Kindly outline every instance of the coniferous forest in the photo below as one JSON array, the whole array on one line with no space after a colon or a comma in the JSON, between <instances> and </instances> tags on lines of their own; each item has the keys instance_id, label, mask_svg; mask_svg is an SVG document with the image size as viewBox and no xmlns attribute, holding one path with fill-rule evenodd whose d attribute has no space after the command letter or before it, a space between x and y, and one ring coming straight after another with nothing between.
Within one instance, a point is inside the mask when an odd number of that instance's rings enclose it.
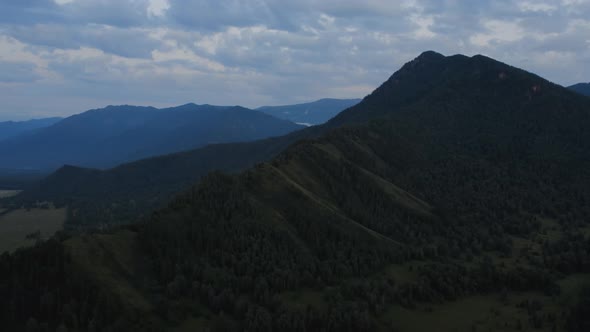
<instances>
[{"instance_id":1,"label":"coniferous forest","mask_svg":"<svg viewBox=\"0 0 590 332\"><path fill-rule=\"evenodd\" d=\"M457 331L590 331L590 123L590 99L524 71L482 56L445 56L428 51L407 64L359 104L341 113L323 126L297 134L297 140L278 153L268 155L268 146L284 144L284 137L249 146L263 158L232 173L213 171L171 198L162 199L151 213L126 212L123 218L136 220L99 230L65 231L31 248L0 256L0 320L9 331L376 331L406 331L426 329L420 318L442 311L450 317L457 310L465 322ZM12 200L10 204L34 204L25 195ZM466 306L484 301L484 313Z\"/></svg>"}]
</instances>

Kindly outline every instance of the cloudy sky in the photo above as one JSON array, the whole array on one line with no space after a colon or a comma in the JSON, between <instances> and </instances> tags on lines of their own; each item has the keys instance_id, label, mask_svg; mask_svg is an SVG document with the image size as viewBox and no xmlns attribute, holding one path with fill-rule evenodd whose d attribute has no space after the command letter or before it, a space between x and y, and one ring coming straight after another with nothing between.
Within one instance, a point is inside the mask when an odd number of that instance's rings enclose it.
<instances>
[{"instance_id":1,"label":"cloudy sky","mask_svg":"<svg viewBox=\"0 0 590 332\"><path fill-rule=\"evenodd\" d=\"M129 104L167 106L190 102L254 107L308 101L323 97L351 98L364 96L386 79L403 64L423 51L432 49L447 55L459 53L470 55L481 53L534 72L563 85L590 81L590 0L519 1L515 0L480 1L475 0L173 0L0 0L0 120L23 119L53 115L67 115L111 104Z\"/></svg>"}]
</instances>

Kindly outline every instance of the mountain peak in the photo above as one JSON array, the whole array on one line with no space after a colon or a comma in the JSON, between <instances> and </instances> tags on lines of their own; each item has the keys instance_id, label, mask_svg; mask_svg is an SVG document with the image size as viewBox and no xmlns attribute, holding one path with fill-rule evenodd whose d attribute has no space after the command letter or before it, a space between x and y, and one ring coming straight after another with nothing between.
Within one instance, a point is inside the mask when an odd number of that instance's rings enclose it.
<instances>
[{"instance_id":1,"label":"mountain peak","mask_svg":"<svg viewBox=\"0 0 590 332\"><path fill-rule=\"evenodd\" d=\"M459 54L450 56L446 56L432 51L426 51L413 60L405 64L378 88L369 95L356 107L351 108L341 113L329 123L333 125L338 125L362 122L390 115L402 109L409 109L416 102L428 99L427 105L444 104L441 95L445 94L455 97L460 93L475 94L482 92L491 93L488 97L490 103L495 103L493 94L499 95L504 94L514 96L518 95L518 103L528 103L534 98L542 95L541 91L546 91L549 82L536 75L508 65L483 55L467 56Z\"/></svg>"},{"instance_id":2,"label":"mountain peak","mask_svg":"<svg viewBox=\"0 0 590 332\"><path fill-rule=\"evenodd\" d=\"M436 60L440 60L445 58L445 56L437 52L430 50L429 50L420 54L415 60L423 61Z\"/></svg>"},{"instance_id":3,"label":"mountain peak","mask_svg":"<svg viewBox=\"0 0 590 332\"><path fill-rule=\"evenodd\" d=\"M425 51L415 58L404 65L399 71L400 72L409 71L413 71L419 68L429 67L435 65L442 63L447 59L452 57L447 57L441 54L434 51Z\"/></svg>"}]
</instances>

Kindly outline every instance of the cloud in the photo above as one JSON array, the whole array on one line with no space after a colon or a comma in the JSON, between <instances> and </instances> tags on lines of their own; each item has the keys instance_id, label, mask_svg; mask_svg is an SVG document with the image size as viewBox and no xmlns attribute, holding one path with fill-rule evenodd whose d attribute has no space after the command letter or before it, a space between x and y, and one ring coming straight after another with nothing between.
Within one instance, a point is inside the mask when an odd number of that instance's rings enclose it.
<instances>
[{"instance_id":1,"label":"cloud","mask_svg":"<svg viewBox=\"0 0 590 332\"><path fill-rule=\"evenodd\" d=\"M0 83L22 83L33 82L40 78L40 76L35 70L35 65L31 63L21 62L0 62Z\"/></svg>"},{"instance_id":2,"label":"cloud","mask_svg":"<svg viewBox=\"0 0 590 332\"><path fill-rule=\"evenodd\" d=\"M41 0L3 0L0 4L0 23L16 25L23 25L47 23L58 23L70 25L97 24L103 24L118 27L124 27L141 26L153 24L155 13L161 12L165 9L160 1L150 0L71 0L67 1Z\"/></svg>"},{"instance_id":3,"label":"cloud","mask_svg":"<svg viewBox=\"0 0 590 332\"><path fill-rule=\"evenodd\" d=\"M11 36L25 43L38 46L44 46L55 49L76 49L82 47L91 47L100 49L107 53L128 57L149 58L152 51L160 46L161 42L149 35L150 29L140 28L121 28L113 26L94 24L94 23L81 26L70 26L62 24L50 23L52 24L41 24L9 27L7 31Z\"/></svg>"},{"instance_id":4,"label":"cloud","mask_svg":"<svg viewBox=\"0 0 590 332\"><path fill-rule=\"evenodd\" d=\"M251 0L5 0L0 3L0 97L5 103L0 119L30 117L34 115L64 115L110 104L127 103L165 106L190 102L255 106L306 101L323 97L362 97L385 80L404 63L425 50L432 49L447 54L484 54L537 73L561 84L569 84L590 79L590 0L547 0L543 1L381 0L353 1L327 0Z\"/></svg>"}]
</instances>

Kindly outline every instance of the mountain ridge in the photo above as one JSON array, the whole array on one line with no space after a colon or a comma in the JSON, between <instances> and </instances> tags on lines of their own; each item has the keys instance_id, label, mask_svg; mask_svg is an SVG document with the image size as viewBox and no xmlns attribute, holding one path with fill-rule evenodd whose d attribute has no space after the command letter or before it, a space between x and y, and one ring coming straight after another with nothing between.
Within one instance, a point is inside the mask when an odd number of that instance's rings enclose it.
<instances>
[{"instance_id":1,"label":"mountain ridge","mask_svg":"<svg viewBox=\"0 0 590 332\"><path fill-rule=\"evenodd\" d=\"M0 316L17 327L32 316L54 328L60 324L73 325L66 317L82 317L75 322L97 329L170 329L188 326L195 329L266 331L409 331L437 329L450 331L547 329L559 331L582 331L588 326L590 284L572 287L572 280L587 279L590 274L590 223L590 132L590 99L536 76L486 57L444 56L428 51L405 66L360 103L324 125L253 143L231 144L206 147L214 155L221 146L235 153L245 148L276 150L271 145L288 145L271 158L237 174L213 172L172 198L166 206L144 216L139 224L99 233L56 240L17 255L0 257L0 289L12 299L0 303ZM58 297L56 313L66 313L58 316L47 313L44 305L50 296ZM29 311L11 311L9 302L25 299ZM177 155L155 159L159 163L177 164ZM36 258L41 266L24 263ZM56 278L42 278L49 272Z\"/></svg>"},{"instance_id":2,"label":"mountain ridge","mask_svg":"<svg viewBox=\"0 0 590 332\"><path fill-rule=\"evenodd\" d=\"M23 121L8 121L0 122L0 141L8 139L25 133L30 131L47 127L54 124L63 119L59 117L49 117L47 118L34 119Z\"/></svg>"},{"instance_id":3,"label":"mountain ridge","mask_svg":"<svg viewBox=\"0 0 590 332\"><path fill-rule=\"evenodd\" d=\"M75 191L60 192L60 188L72 187L65 182L55 181L52 177L22 194L21 198L27 201L43 200L50 197L64 204L72 203L67 195L93 197L92 188L107 188L117 196L122 210L130 209L125 202L130 200L148 202L164 202L176 191L181 190L212 170L239 171L276 156L285 148L298 140L317 137L341 126L352 126L377 118L400 116L404 120L414 115L412 110L436 107L442 110L448 109L440 95L446 94L457 100L462 97L444 89L437 89L439 85L449 86L461 84L451 78L454 74L471 79L475 88L487 79L491 83L478 89L472 99L481 98L477 94L503 89L504 93L511 96L518 90L518 102L522 105L535 101L545 93L545 88L558 89L568 97L580 101L584 99L535 75L483 56L470 57L459 55L447 57L435 52L425 52L414 60L407 63L360 103L344 111L323 125L307 128L282 137L244 144L215 145L183 153L140 161L101 173L103 178L88 177L88 185ZM419 128L421 120L435 127L437 121L445 121L444 112L429 112L428 117L422 116L418 122L413 120L407 123ZM124 177L116 176L126 169L134 169L140 176L132 178L137 180L127 182ZM537 120L527 116L520 125L533 131ZM127 186L145 188L147 191L134 194L127 189ZM470 125L469 129L474 136L479 135L477 130L491 130ZM76 202L85 206L102 206L95 200L91 202ZM419 103L426 93L429 97L429 105ZM489 119L492 113L482 113L482 119ZM552 116L550 120L557 124L563 121ZM128 223L132 215L139 212L133 212L123 219ZM502 118L510 117L511 113L501 112ZM140 210L145 211L146 205L139 204ZM116 213L109 219L116 223ZM109 207L113 202L108 200L104 203ZM487 96L489 100L495 104L496 100ZM155 190L159 187L171 189L167 190ZM483 69L488 70L482 79ZM406 85L401 89L397 88L400 84ZM474 103L474 109L482 107ZM504 142L508 146L513 142ZM149 180L141 180L142 176ZM377 103L372 101L382 99Z\"/></svg>"},{"instance_id":4,"label":"mountain ridge","mask_svg":"<svg viewBox=\"0 0 590 332\"><path fill-rule=\"evenodd\" d=\"M54 169L64 164L75 164L87 167L111 167L124 162L156 155L185 150L216 142L247 141L284 134L302 127L286 121L273 118L263 113L236 106L232 107L189 104L163 109L127 105L117 106L108 106L102 109L95 109L66 118L48 127L36 131L28 135L17 137L0 143L0 153L11 155L10 159L1 160L0 166L7 168L25 168Z\"/></svg>"}]
</instances>

